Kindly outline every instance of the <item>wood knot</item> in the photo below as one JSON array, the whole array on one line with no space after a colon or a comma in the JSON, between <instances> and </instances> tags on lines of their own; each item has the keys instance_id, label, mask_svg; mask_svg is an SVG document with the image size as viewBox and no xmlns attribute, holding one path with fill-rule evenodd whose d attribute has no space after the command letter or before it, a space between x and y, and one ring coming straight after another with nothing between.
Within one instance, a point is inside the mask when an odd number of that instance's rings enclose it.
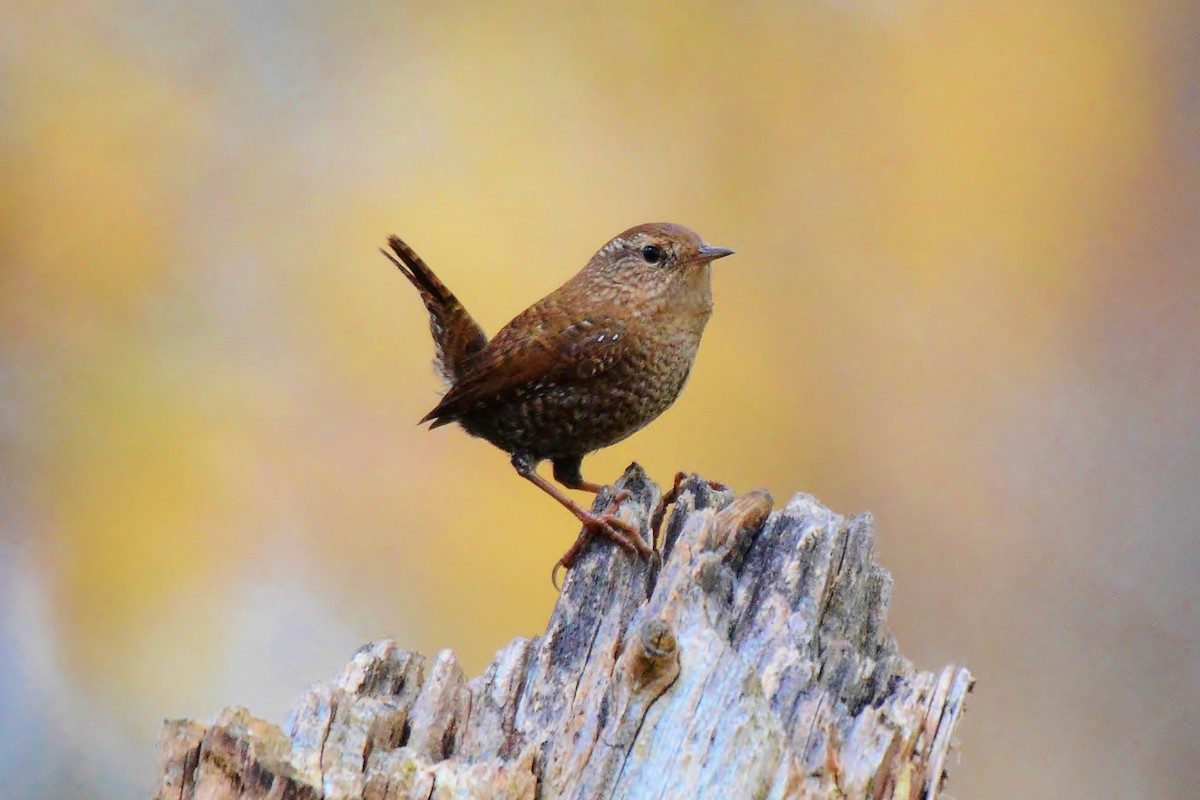
<instances>
[{"instance_id":1,"label":"wood knot","mask_svg":"<svg viewBox=\"0 0 1200 800\"><path fill-rule=\"evenodd\" d=\"M680 672L678 639L670 624L660 616L653 616L638 624L635 631L631 630L630 643L618 662L613 690L613 711L602 738L612 747L627 749L637 736L648 709L675 681Z\"/></svg>"},{"instance_id":2,"label":"wood knot","mask_svg":"<svg viewBox=\"0 0 1200 800\"><path fill-rule=\"evenodd\" d=\"M647 658L661 662L676 654L678 645L673 630L661 617L655 617L645 621L640 627L639 638Z\"/></svg>"},{"instance_id":3,"label":"wood knot","mask_svg":"<svg viewBox=\"0 0 1200 800\"><path fill-rule=\"evenodd\" d=\"M671 626L661 617L652 617L640 625L631 649L630 658L627 662L631 681L636 692L654 684L664 689L674 680L679 670L679 650L677 638Z\"/></svg>"}]
</instances>

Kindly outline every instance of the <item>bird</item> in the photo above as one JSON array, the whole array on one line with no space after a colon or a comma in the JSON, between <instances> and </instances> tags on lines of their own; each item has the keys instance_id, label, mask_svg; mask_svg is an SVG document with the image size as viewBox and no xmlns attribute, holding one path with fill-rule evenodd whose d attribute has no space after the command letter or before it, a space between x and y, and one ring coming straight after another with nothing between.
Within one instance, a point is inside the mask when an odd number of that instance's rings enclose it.
<instances>
[{"instance_id":1,"label":"bird","mask_svg":"<svg viewBox=\"0 0 1200 800\"><path fill-rule=\"evenodd\" d=\"M583 524L583 533L555 566L570 569L586 540L599 533L644 558L653 554L637 529L614 514L627 493L615 493L603 513L590 512L537 472L540 464L550 460L554 479L568 489L600 493L605 486L583 479L582 462L587 455L626 439L662 414L677 399L692 369L702 334L712 314L711 264L735 251L708 245L695 231L676 223L648 223L629 228L606 242L576 275L511 320L491 340L458 299L408 244L393 234L381 251L416 289L429 315L429 325L435 347L435 365L449 389L420 421L434 428L453 423L507 453L517 473L557 500Z\"/></svg>"}]
</instances>

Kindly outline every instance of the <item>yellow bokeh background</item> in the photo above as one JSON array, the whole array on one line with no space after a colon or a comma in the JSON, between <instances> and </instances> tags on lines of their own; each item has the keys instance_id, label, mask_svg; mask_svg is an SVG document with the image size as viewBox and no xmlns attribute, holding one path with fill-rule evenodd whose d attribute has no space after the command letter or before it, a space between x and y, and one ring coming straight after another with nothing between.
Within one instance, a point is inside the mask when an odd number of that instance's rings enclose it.
<instances>
[{"instance_id":1,"label":"yellow bokeh background","mask_svg":"<svg viewBox=\"0 0 1200 800\"><path fill-rule=\"evenodd\" d=\"M612 234L646 220L680 221L739 254L714 268L715 314L683 398L652 427L584 463L591 480L612 480L634 458L662 482L682 468L777 497L807 490L844 514L870 509L877 517L879 558L896 578L890 622L904 652L925 669L962 661L979 677L949 788L959 798L1200 797L1200 141L1200 8L1187 3L892 2L577 4L551 9L502 3L235 3L188 6L77 1L7 4L0 28L0 779L7 798L140 797L152 788L154 744L162 717L209 717L232 703L277 720L309 681L330 676L359 644L386 634L423 653L453 646L473 675L513 636L538 634L555 600L548 569L574 535L569 516L512 472L503 453L450 427L429 433L414 424L438 399L424 312L412 290L375 249L394 231L422 253L489 332L571 275Z\"/></svg>"}]
</instances>

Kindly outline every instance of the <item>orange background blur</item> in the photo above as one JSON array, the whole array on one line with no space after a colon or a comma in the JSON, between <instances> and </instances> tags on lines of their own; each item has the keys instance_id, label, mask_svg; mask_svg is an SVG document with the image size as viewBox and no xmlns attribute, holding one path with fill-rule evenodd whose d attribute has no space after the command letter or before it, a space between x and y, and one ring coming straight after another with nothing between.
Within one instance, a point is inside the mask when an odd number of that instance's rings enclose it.
<instances>
[{"instance_id":1,"label":"orange background blur","mask_svg":"<svg viewBox=\"0 0 1200 800\"><path fill-rule=\"evenodd\" d=\"M148 793L161 718L211 715L234 703L277 721L310 680L329 678L361 643L389 634L416 651L455 647L472 675L511 637L539 633L555 599L548 570L576 532L564 512L515 475L501 452L452 428L427 433L414 422L438 400L425 314L411 288L376 250L389 232L406 237L490 332L569 276L610 236L641 221L678 220L739 254L715 265L715 315L682 400L647 431L588 460L585 474L607 482L635 458L663 482L681 468L786 498L808 490L842 513L875 512L880 559L896 578L891 623L904 652L925 669L960 660L979 678L948 789L955 798L1200 797L1200 5L1180 2L883 2L584 4L546 15L504 3L77 3L7 2L0 25L0 779L6 798L128 798Z\"/></svg>"}]
</instances>

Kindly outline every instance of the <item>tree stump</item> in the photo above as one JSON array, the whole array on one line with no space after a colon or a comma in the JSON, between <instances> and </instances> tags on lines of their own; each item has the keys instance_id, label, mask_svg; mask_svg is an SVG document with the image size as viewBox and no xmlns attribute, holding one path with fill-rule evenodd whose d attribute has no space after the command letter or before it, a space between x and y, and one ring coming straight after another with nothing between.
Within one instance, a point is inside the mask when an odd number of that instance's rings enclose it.
<instances>
[{"instance_id":1,"label":"tree stump","mask_svg":"<svg viewBox=\"0 0 1200 800\"><path fill-rule=\"evenodd\" d=\"M543 636L517 639L501 650L483 675L467 681L449 649L430 661L385 639L362 647L332 683L311 686L281 729L240 709L227 709L211 724L182 720L167 722L160 742L159 800L247 798L301 799L514 798L936 798L944 781L948 754L972 681L968 670L951 665L936 673L915 671L883 629L892 578L873 561L873 526L869 514L845 520L802 493L776 512L766 491L734 494L694 477L683 482L665 526L661 565L632 556L603 539L589 543L567 579ZM661 492L635 463L616 486L631 493L618 512L648 535ZM607 506L608 489L597 498L596 509Z\"/></svg>"}]
</instances>

